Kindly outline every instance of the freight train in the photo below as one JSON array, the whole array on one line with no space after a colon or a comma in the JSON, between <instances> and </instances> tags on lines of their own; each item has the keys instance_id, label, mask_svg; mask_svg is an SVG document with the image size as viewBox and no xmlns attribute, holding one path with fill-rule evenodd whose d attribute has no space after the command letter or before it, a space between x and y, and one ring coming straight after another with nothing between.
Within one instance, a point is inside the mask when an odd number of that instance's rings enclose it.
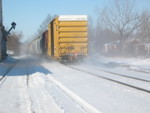
<instances>
[{"instance_id":1,"label":"freight train","mask_svg":"<svg viewBox=\"0 0 150 113\"><path fill-rule=\"evenodd\" d=\"M88 29L88 25L87 16L85 15L62 15L57 17L50 22L48 26L48 30L44 32L41 36L34 40L30 43L29 48L30 51L35 53L36 54L44 55L55 59L59 61L71 61L78 60L78 59L86 57L88 54L88 32L87 34Z\"/></svg>"}]
</instances>

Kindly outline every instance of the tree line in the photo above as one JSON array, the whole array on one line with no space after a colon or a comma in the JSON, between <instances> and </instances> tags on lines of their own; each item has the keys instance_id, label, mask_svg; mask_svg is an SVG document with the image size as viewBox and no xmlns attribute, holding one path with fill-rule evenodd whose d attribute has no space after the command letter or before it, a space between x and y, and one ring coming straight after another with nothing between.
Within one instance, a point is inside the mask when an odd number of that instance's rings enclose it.
<instances>
[{"instance_id":1,"label":"tree line","mask_svg":"<svg viewBox=\"0 0 150 113\"><path fill-rule=\"evenodd\" d=\"M108 6L102 9L98 9L97 12L97 21L95 26L92 17L89 20L89 44L90 52L93 53L93 52L100 53L105 43L116 42L118 45L120 50L118 50L122 53L125 51L124 48L126 46L126 42L130 40L139 40L144 43L150 43L150 11L148 10L143 11L139 12L139 11L135 9L135 4L133 0L114 0L112 5L110 6Z\"/></svg>"}]
</instances>

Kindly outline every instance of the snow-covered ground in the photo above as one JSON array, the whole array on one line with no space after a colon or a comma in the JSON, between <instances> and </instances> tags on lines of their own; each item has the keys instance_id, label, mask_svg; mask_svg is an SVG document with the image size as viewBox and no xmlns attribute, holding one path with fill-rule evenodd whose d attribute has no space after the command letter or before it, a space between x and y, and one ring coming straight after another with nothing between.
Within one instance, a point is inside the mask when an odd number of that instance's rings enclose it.
<instances>
[{"instance_id":1,"label":"snow-covered ground","mask_svg":"<svg viewBox=\"0 0 150 113\"><path fill-rule=\"evenodd\" d=\"M144 59L146 58L124 58L114 57L110 57L108 58L97 55L94 56L90 57L85 61L85 62L89 64L92 64L104 67L104 66L108 68L112 68L113 66L113 68L121 66L128 67L128 69L134 70L137 71L145 71L145 73L148 72L146 73L150 73L150 58Z\"/></svg>"},{"instance_id":2,"label":"snow-covered ground","mask_svg":"<svg viewBox=\"0 0 150 113\"><path fill-rule=\"evenodd\" d=\"M90 74L75 70L58 62L50 60L43 60L39 58L35 58L22 56L23 57L9 57L7 60L0 63L0 113L150 113L150 94L147 92L140 91L136 89L121 85L114 82L93 76ZM91 66L85 70L93 72L94 68L98 68L109 71L113 72L141 78L148 80L150 80L150 59L120 58L107 58L99 56L92 56L94 57L87 58L84 62L84 64L80 63L71 65L77 67L81 69L85 69L85 65ZM148 89L150 87L150 83L148 81L147 85ZM97 72L100 74L105 74L103 73ZM7 75L4 77L2 76Z\"/></svg>"}]
</instances>

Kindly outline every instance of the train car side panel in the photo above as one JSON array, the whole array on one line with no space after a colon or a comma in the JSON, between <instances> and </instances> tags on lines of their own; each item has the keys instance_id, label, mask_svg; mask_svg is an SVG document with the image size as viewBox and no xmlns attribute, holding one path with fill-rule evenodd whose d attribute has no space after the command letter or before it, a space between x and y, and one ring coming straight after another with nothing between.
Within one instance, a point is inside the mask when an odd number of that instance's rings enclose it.
<instances>
[{"instance_id":1,"label":"train car side panel","mask_svg":"<svg viewBox=\"0 0 150 113\"><path fill-rule=\"evenodd\" d=\"M48 47L48 43L47 39L48 35L48 31L45 31L42 35L42 50L43 48L42 52L43 50L43 55L46 55L48 50L47 51Z\"/></svg>"},{"instance_id":2,"label":"train car side panel","mask_svg":"<svg viewBox=\"0 0 150 113\"><path fill-rule=\"evenodd\" d=\"M59 48L60 50L59 43L59 28L58 23L59 23L57 18L56 18L53 23L53 27L54 31L53 29L54 34L53 39L54 37L54 58L59 59L60 56L59 51L60 51Z\"/></svg>"},{"instance_id":3,"label":"train car side panel","mask_svg":"<svg viewBox=\"0 0 150 113\"><path fill-rule=\"evenodd\" d=\"M49 28L49 33L51 30L51 35L49 35L50 38L48 39L51 39L51 42L49 41L51 44L51 50L48 51L49 56L53 56L55 59L60 60L66 58L64 59L70 60L70 58L80 56L87 56L88 52L88 42L87 35L88 37L87 30L87 16L83 15L77 15L79 16L73 15L64 15L56 18L52 21Z\"/></svg>"},{"instance_id":4,"label":"train car side panel","mask_svg":"<svg viewBox=\"0 0 150 113\"><path fill-rule=\"evenodd\" d=\"M51 48L52 44L50 43L52 43L51 39L52 35L51 37L52 33L51 32L51 24L49 24L48 29L47 42L47 56L50 57L52 56L52 46Z\"/></svg>"}]
</instances>

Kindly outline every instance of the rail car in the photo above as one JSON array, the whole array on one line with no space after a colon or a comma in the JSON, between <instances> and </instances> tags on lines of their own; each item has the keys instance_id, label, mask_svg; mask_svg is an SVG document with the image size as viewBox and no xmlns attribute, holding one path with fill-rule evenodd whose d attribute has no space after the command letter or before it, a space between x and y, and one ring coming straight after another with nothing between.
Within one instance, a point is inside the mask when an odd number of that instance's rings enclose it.
<instances>
[{"instance_id":1,"label":"rail car","mask_svg":"<svg viewBox=\"0 0 150 113\"><path fill-rule=\"evenodd\" d=\"M35 54L38 55L43 54L43 47L42 40L43 38L42 37L38 37L38 38L32 41L29 46L30 46L29 50L30 52Z\"/></svg>"},{"instance_id":2,"label":"rail car","mask_svg":"<svg viewBox=\"0 0 150 113\"><path fill-rule=\"evenodd\" d=\"M48 30L43 33L41 37L33 41L32 42L30 45L30 50L40 54L43 54L47 56L55 59L59 61L71 61L86 57L88 54L88 35L87 30L88 32L88 27L87 16L85 15L62 15L57 17L53 20L52 20L48 26ZM38 51L40 52L37 52Z\"/></svg>"}]
</instances>

